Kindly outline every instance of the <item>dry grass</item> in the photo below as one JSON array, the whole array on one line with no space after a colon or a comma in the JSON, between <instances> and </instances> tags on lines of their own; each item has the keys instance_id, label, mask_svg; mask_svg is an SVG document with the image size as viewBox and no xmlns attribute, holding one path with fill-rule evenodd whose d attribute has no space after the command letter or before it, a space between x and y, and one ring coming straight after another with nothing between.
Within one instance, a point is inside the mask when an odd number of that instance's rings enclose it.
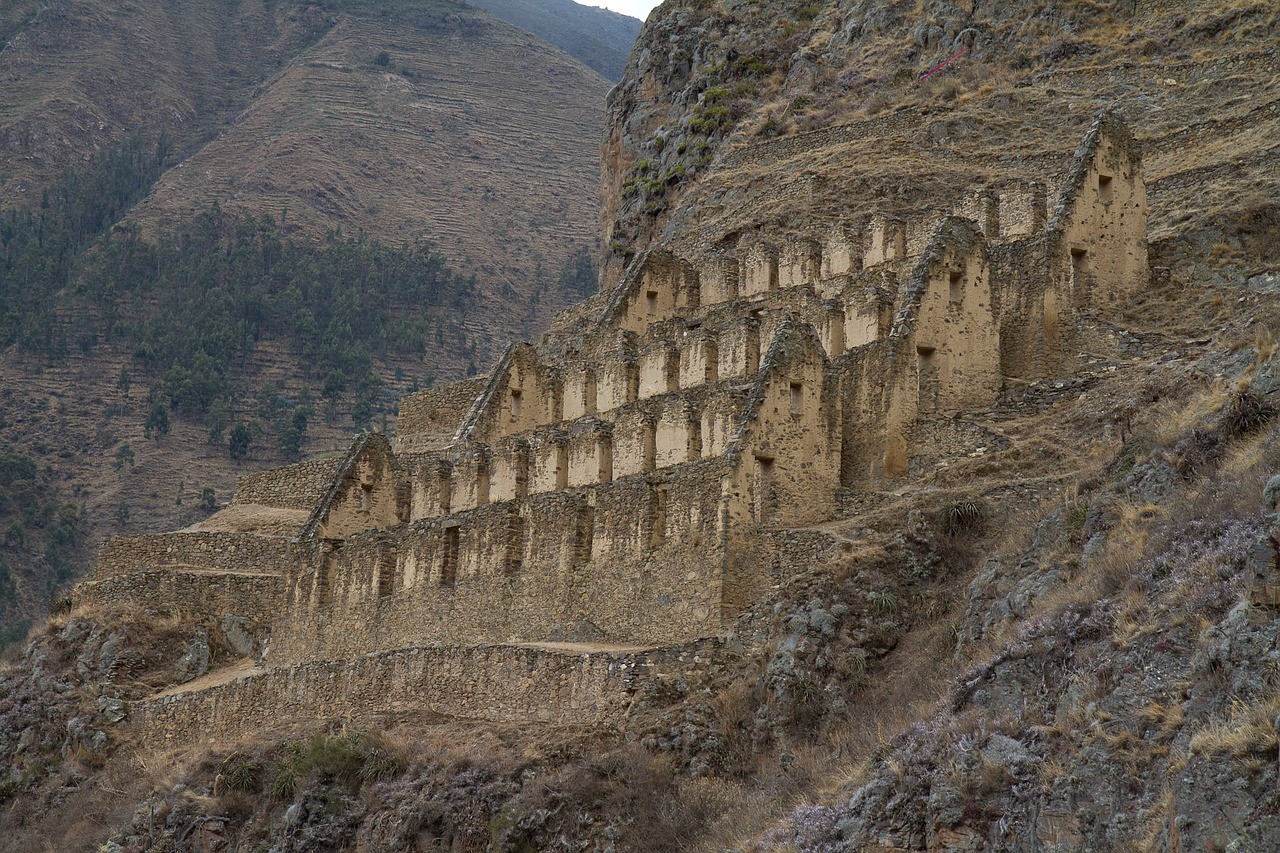
<instances>
[{"instance_id":1,"label":"dry grass","mask_svg":"<svg viewBox=\"0 0 1280 853\"><path fill-rule=\"evenodd\" d=\"M1280 692L1268 698L1254 703L1235 702L1230 716L1200 731L1191 739L1190 748L1194 752L1209 756L1228 755L1237 759L1244 759L1267 753L1276 755L1280 745L1276 727L1277 715L1280 715Z\"/></svg>"}]
</instances>

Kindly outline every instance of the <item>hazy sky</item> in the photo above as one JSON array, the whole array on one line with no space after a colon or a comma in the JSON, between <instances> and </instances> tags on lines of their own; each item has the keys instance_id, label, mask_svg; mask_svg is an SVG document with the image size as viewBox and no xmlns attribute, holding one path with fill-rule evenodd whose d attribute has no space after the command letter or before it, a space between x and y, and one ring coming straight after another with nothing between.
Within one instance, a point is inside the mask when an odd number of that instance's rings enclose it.
<instances>
[{"instance_id":1,"label":"hazy sky","mask_svg":"<svg viewBox=\"0 0 1280 853\"><path fill-rule=\"evenodd\" d=\"M639 19L645 20L650 10L660 4L661 0L577 0L584 5L593 6L602 6Z\"/></svg>"}]
</instances>

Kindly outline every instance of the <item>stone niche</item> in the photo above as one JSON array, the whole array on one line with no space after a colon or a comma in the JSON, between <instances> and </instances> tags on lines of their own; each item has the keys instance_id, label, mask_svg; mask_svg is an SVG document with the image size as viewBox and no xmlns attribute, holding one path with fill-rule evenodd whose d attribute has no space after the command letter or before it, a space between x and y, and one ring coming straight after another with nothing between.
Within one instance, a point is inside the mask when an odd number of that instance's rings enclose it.
<instances>
[{"instance_id":1,"label":"stone niche","mask_svg":"<svg viewBox=\"0 0 1280 853\"><path fill-rule=\"evenodd\" d=\"M779 288L780 260L778 249L771 244L757 244L749 249L743 256L740 275L741 295L745 297L755 296Z\"/></svg>"},{"instance_id":2,"label":"stone niche","mask_svg":"<svg viewBox=\"0 0 1280 853\"><path fill-rule=\"evenodd\" d=\"M785 288L814 285L820 280L822 273L822 249L819 242L809 239L799 239L788 242L778 260L777 287Z\"/></svg>"},{"instance_id":3,"label":"stone niche","mask_svg":"<svg viewBox=\"0 0 1280 853\"><path fill-rule=\"evenodd\" d=\"M679 384L681 388L692 388L717 381L719 368L718 353L718 337L714 332L702 327L686 330L682 336L679 361Z\"/></svg>"},{"instance_id":4,"label":"stone niche","mask_svg":"<svg viewBox=\"0 0 1280 853\"><path fill-rule=\"evenodd\" d=\"M907 234L905 225L901 220L882 217L877 217L872 220L863 258L863 267L870 267L903 259L906 255Z\"/></svg>"}]
</instances>

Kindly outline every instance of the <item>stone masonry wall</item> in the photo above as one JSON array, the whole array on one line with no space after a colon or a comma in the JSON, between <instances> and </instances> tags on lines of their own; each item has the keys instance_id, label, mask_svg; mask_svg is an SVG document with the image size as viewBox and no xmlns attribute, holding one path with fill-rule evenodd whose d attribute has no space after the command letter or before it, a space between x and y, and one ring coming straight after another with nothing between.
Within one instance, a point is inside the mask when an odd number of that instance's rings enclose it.
<instances>
[{"instance_id":1,"label":"stone masonry wall","mask_svg":"<svg viewBox=\"0 0 1280 853\"><path fill-rule=\"evenodd\" d=\"M715 641L643 652L586 652L509 646L432 646L385 652L348 661L322 661L295 667L268 669L208 689L135 703L130 709L131 722L150 747L173 747L198 739L223 739L257 733L284 725L338 718L353 725L371 725L388 713L432 711L452 716L514 722L559 720L579 724L619 723L626 717L633 697L669 674L696 681L718 649Z\"/></svg>"},{"instance_id":2,"label":"stone masonry wall","mask_svg":"<svg viewBox=\"0 0 1280 853\"><path fill-rule=\"evenodd\" d=\"M341 461L340 457L310 460L292 465L240 477L237 485L235 502L241 504L253 504L286 509L297 509L310 511L323 496Z\"/></svg>"},{"instance_id":3,"label":"stone masonry wall","mask_svg":"<svg viewBox=\"0 0 1280 853\"><path fill-rule=\"evenodd\" d=\"M155 570L114 576L101 580L80 583L74 590L73 606L133 605L157 617L221 617L232 615L249 619L260 625L268 625L279 616L284 603L285 579L280 575L244 574Z\"/></svg>"},{"instance_id":4,"label":"stone masonry wall","mask_svg":"<svg viewBox=\"0 0 1280 853\"><path fill-rule=\"evenodd\" d=\"M405 396L399 402L396 430L397 450L425 450L443 446L450 440L478 395L483 391L488 379L487 375L448 384Z\"/></svg>"},{"instance_id":5,"label":"stone masonry wall","mask_svg":"<svg viewBox=\"0 0 1280 853\"><path fill-rule=\"evenodd\" d=\"M202 572L224 572L246 574L286 574L294 565L296 549L288 540L248 534L217 532L176 532L167 534L109 538L100 548L97 567L87 580L97 581L116 576L163 569Z\"/></svg>"},{"instance_id":6,"label":"stone masonry wall","mask_svg":"<svg viewBox=\"0 0 1280 853\"><path fill-rule=\"evenodd\" d=\"M290 604L278 621L273 654L277 662L334 658L425 642L611 641L662 644L705 636L719 632L723 566L720 538L721 481L727 470L720 460L706 460L660 474L632 476L606 484L492 504L444 518L420 520L395 530L356 536L318 557L314 569L299 576L290 591Z\"/></svg>"}]
</instances>

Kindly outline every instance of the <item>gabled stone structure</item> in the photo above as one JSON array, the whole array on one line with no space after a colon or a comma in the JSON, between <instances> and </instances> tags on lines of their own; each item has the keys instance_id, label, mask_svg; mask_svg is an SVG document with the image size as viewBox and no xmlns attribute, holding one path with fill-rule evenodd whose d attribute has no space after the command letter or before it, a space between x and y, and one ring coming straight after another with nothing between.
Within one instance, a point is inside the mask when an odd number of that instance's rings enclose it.
<instances>
[{"instance_id":1,"label":"gabled stone structure","mask_svg":"<svg viewBox=\"0 0 1280 853\"><path fill-rule=\"evenodd\" d=\"M272 512L310 512L291 535L182 533L107 542L97 572L76 591L81 603L127 597L131 578L154 593L156 572L208 578L204 592L194 580L180 587L186 600L169 605L221 618L232 554L243 554L269 582L251 610L271 639L263 661L278 680L288 668L327 666L428 647L489 650L467 660L508 661L506 650L584 644L582 673L615 672L588 662L616 646L657 648L712 639L766 590L767 570L740 556L782 529L815 525L835 515L839 495L886 486L910 474L924 423L997 403L1007 378L1041 378L1067 371L1081 317L1117 303L1147 284L1146 213L1140 153L1122 121L1101 115L1078 150L1049 216L1042 185L980 189L955 210L906 221L873 213L784 240L739 238L732 250L685 258L658 248L635 259L617 288L568 313L538 345L514 343L486 377L411 395L402 402L395 449L381 435L362 435L316 489L316 463L244 481L239 502L271 500ZM580 701L583 686L543 685L534 674L510 689L530 694L512 706L549 708ZM194 698L152 716L170 721L210 712L208 703ZM449 682L414 669L412 684ZM615 709L622 704L592 696L591 708ZM521 667L544 659L520 652Z\"/></svg>"}]
</instances>

